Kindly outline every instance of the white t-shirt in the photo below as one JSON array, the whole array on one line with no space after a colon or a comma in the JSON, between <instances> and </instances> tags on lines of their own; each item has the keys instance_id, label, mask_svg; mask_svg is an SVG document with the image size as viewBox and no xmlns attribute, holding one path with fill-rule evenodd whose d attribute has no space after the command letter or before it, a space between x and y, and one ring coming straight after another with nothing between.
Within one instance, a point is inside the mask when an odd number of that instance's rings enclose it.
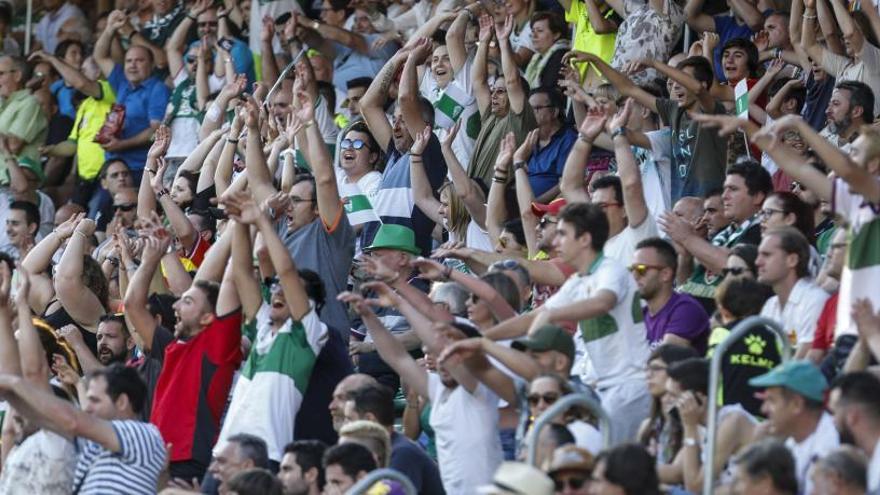
<instances>
[{"instance_id":1,"label":"white t-shirt","mask_svg":"<svg viewBox=\"0 0 880 495\"><path fill-rule=\"evenodd\" d=\"M656 218L661 214L671 209L673 205L671 198L671 161L672 151L671 146L670 129L667 127L645 133L651 143L651 150L640 151L642 148L633 147L635 156L640 160L639 166L641 172L645 202L652 216Z\"/></svg>"},{"instance_id":2,"label":"white t-shirt","mask_svg":"<svg viewBox=\"0 0 880 495\"><path fill-rule=\"evenodd\" d=\"M816 429L812 434L801 442L797 442L792 438L786 439L786 447L791 451L796 463L796 472L799 485L803 489L802 493L809 494L813 492L809 474L810 468L815 461L829 453L840 445L839 436L832 417L829 413L823 412Z\"/></svg>"},{"instance_id":3,"label":"white t-shirt","mask_svg":"<svg viewBox=\"0 0 880 495\"><path fill-rule=\"evenodd\" d=\"M428 378L429 399L432 406L429 422L434 431L440 472L445 492L451 494L474 494L479 486L490 483L495 472L503 459L498 428L498 396L481 382L471 394L462 386L447 388L436 373L429 373Z\"/></svg>"},{"instance_id":4,"label":"white t-shirt","mask_svg":"<svg viewBox=\"0 0 880 495\"><path fill-rule=\"evenodd\" d=\"M617 260L624 266L629 266L632 261L636 245L641 241L647 238L659 236L659 231L655 219L649 212L645 219L640 225L635 228L628 226L616 235L606 241L603 251L607 257Z\"/></svg>"},{"instance_id":5,"label":"white t-shirt","mask_svg":"<svg viewBox=\"0 0 880 495\"><path fill-rule=\"evenodd\" d=\"M595 456L603 449L603 441L601 433L591 424L580 420L576 420L567 425L569 430L575 438L575 444L579 447L585 449Z\"/></svg>"},{"instance_id":6,"label":"white t-shirt","mask_svg":"<svg viewBox=\"0 0 880 495\"><path fill-rule=\"evenodd\" d=\"M772 296L764 305L761 312L761 316L777 321L790 336L796 338L797 345L812 343L814 336L817 322L825 303L829 296L827 292L810 280L803 278L798 280L794 286L784 307L780 307L779 296Z\"/></svg>"},{"instance_id":7,"label":"white t-shirt","mask_svg":"<svg viewBox=\"0 0 880 495\"><path fill-rule=\"evenodd\" d=\"M575 340L583 343L594 376L589 377L590 384L600 389L619 385L632 380L643 380L645 365L649 356L649 350L644 322L643 312L634 279L621 263L601 254L590 267L587 274L573 274L545 304L548 308L556 308L595 297L601 290L610 291L616 298L616 304L609 313L579 322ZM584 369L584 363L577 362L574 369Z\"/></svg>"},{"instance_id":8,"label":"white t-shirt","mask_svg":"<svg viewBox=\"0 0 880 495\"><path fill-rule=\"evenodd\" d=\"M877 289L877 280L880 280L880 262L877 253L880 248L880 208L867 202L864 197L854 193L843 179L838 178L833 181L832 211L844 217L850 225L846 259L841 277L835 334L835 338L841 335L858 335L855 322L851 318L852 303L861 298L866 298L872 303L874 308L880 308L880 293Z\"/></svg>"},{"instance_id":9,"label":"white t-shirt","mask_svg":"<svg viewBox=\"0 0 880 495\"><path fill-rule=\"evenodd\" d=\"M424 72L420 85L420 93L435 106L435 124L434 133L441 142L445 139L450 128L458 121L462 121L460 128L452 145L452 150L462 167L466 170L474 152L475 143L480 131L480 121L477 102L473 92L472 75L473 56L469 55L462 67L444 89L439 88L432 72L428 69Z\"/></svg>"}]
</instances>

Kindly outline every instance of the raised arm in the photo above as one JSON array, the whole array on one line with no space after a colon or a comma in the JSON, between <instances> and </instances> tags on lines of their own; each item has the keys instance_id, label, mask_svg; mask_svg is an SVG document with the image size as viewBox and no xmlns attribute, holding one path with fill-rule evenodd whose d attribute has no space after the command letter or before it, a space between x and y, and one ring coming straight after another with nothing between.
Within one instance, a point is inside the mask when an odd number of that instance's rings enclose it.
<instances>
[{"instance_id":1,"label":"raised arm","mask_svg":"<svg viewBox=\"0 0 880 495\"><path fill-rule=\"evenodd\" d=\"M651 59L647 59L642 62L647 66L653 68L697 95L697 99L703 111L707 113L712 113L714 109L716 101L710 90L699 81L687 73L679 69L670 66L662 62ZM656 105L652 108L656 113Z\"/></svg>"},{"instance_id":2,"label":"raised arm","mask_svg":"<svg viewBox=\"0 0 880 495\"><path fill-rule=\"evenodd\" d=\"M704 4L704 0L688 0L685 5L684 11L687 19L687 24L699 34L701 34L706 31L715 31L716 27L713 17L705 13Z\"/></svg>"},{"instance_id":3,"label":"raised arm","mask_svg":"<svg viewBox=\"0 0 880 495\"><path fill-rule=\"evenodd\" d=\"M423 397L428 398L428 378L427 371L418 365L405 348L391 333L383 324L361 296L350 292L345 292L337 296L339 300L349 304L352 308L361 318L375 344L376 349L383 361L391 367L409 386Z\"/></svg>"},{"instance_id":4,"label":"raised arm","mask_svg":"<svg viewBox=\"0 0 880 495\"><path fill-rule=\"evenodd\" d=\"M359 102L361 113L372 134L383 149L387 151L391 144L392 128L385 114L384 106L388 92L398 69L407 57L407 53L403 50L399 50L383 67L377 75Z\"/></svg>"},{"instance_id":5,"label":"raised arm","mask_svg":"<svg viewBox=\"0 0 880 495\"><path fill-rule=\"evenodd\" d=\"M253 97L249 97L244 103L243 113L244 123L247 129L246 163L247 163L246 171L249 187L252 191L256 200L261 203L274 194L276 190L273 185L272 177L267 166L260 132L259 107Z\"/></svg>"},{"instance_id":6,"label":"raised arm","mask_svg":"<svg viewBox=\"0 0 880 495\"><path fill-rule=\"evenodd\" d=\"M225 231L220 237L211 247L208 251L202 263L199 267L193 281L206 280L220 282L227 268L227 262L231 254L231 244L232 238L231 231Z\"/></svg>"},{"instance_id":7,"label":"raised arm","mask_svg":"<svg viewBox=\"0 0 880 495\"><path fill-rule=\"evenodd\" d=\"M492 244L496 245L503 229L503 225L508 216L505 201L505 189L515 148L515 137L513 132L509 132L501 141L494 168L494 174L487 199L486 220L485 226Z\"/></svg>"},{"instance_id":8,"label":"raised arm","mask_svg":"<svg viewBox=\"0 0 880 495\"><path fill-rule=\"evenodd\" d=\"M625 126L632 110L633 99L628 99L622 110L607 122L607 131L613 136L614 150L623 192L624 205L629 227L635 228L641 225L647 218L649 213L645 199L641 173L632 150L632 146L628 138Z\"/></svg>"},{"instance_id":9,"label":"raised arm","mask_svg":"<svg viewBox=\"0 0 880 495\"><path fill-rule=\"evenodd\" d=\"M165 126L160 126L155 133L155 139L148 152L144 170L139 187L138 192L137 210L138 218L148 218L156 209L157 203L155 193L152 187L152 180L158 171L160 159L164 158L166 152L171 140L170 130Z\"/></svg>"},{"instance_id":10,"label":"raised arm","mask_svg":"<svg viewBox=\"0 0 880 495\"><path fill-rule=\"evenodd\" d=\"M467 60L468 55L465 44L465 38L467 29L470 23L475 17L474 12L469 5L458 12L452 23L447 31L445 40L452 68L455 75L463 68Z\"/></svg>"},{"instance_id":11,"label":"raised arm","mask_svg":"<svg viewBox=\"0 0 880 495\"><path fill-rule=\"evenodd\" d=\"M539 250L537 244L537 233L538 219L532 210L531 204L535 201L534 193L528 178L528 161L539 138L538 129L531 130L526 138L513 154L513 170L518 207L528 250L529 256L535 256ZM560 186L558 184L551 189L559 190Z\"/></svg>"},{"instance_id":12,"label":"raised arm","mask_svg":"<svg viewBox=\"0 0 880 495\"><path fill-rule=\"evenodd\" d=\"M588 62L606 78L624 96L631 97L644 106L657 114L656 97L638 87L628 76L614 69L595 54L575 51L566 55L564 62L567 63L571 60L576 60L580 62ZM660 70L660 66L655 68Z\"/></svg>"},{"instance_id":13,"label":"raised arm","mask_svg":"<svg viewBox=\"0 0 880 495\"><path fill-rule=\"evenodd\" d=\"M126 22L126 14L120 10L115 10L109 14L105 28L98 38L96 42L93 55L96 62L104 76L109 77L115 65L114 61L111 54L111 44L116 33Z\"/></svg>"},{"instance_id":14,"label":"raised arm","mask_svg":"<svg viewBox=\"0 0 880 495\"><path fill-rule=\"evenodd\" d=\"M308 161L312 166L315 182L318 212L325 227L329 229L336 225L344 213L343 204L341 200L332 159L327 148L324 144L324 140L320 130L314 123L314 109L312 102L305 93L301 91L296 96L302 106L296 114L305 127L305 133L309 142L308 150L309 152Z\"/></svg>"},{"instance_id":15,"label":"raised arm","mask_svg":"<svg viewBox=\"0 0 880 495\"><path fill-rule=\"evenodd\" d=\"M497 368L487 359L482 347L480 338L470 338L452 343L443 351L438 360L442 365L447 367L451 364L463 363L473 376L493 391L502 399L511 404L516 404L518 399L516 386L513 379Z\"/></svg>"},{"instance_id":16,"label":"raised arm","mask_svg":"<svg viewBox=\"0 0 880 495\"><path fill-rule=\"evenodd\" d=\"M741 19L753 32L757 32L763 29L764 22L764 18L762 14L758 9L755 2L753 3L747 0L729 0L729 4L736 18Z\"/></svg>"},{"instance_id":17,"label":"raised arm","mask_svg":"<svg viewBox=\"0 0 880 495\"><path fill-rule=\"evenodd\" d=\"M422 154L426 147L432 131L428 125L423 130L414 137L414 142L410 149L410 171L414 202L419 209L433 222L438 224L442 224L442 219L439 214L441 203L434 196L426 176L423 171Z\"/></svg>"},{"instance_id":18,"label":"raised arm","mask_svg":"<svg viewBox=\"0 0 880 495\"><path fill-rule=\"evenodd\" d=\"M592 147L592 143L604 129L608 118L598 108L590 111L579 129L580 133L579 137L574 144L567 158L560 181L560 187L562 196L568 203L589 202L589 196L586 191L584 182L586 163Z\"/></svg>"},{"instance_id":19,"label":"raised arm","mask_svg":"<svg viewBox=\"0 0 880 495\"><path fill-rule=\"evenodd\" d=\"M429 55L432 45L431 39L421 38L416 43L413 49L409 54L404 65L398 92L398 102L405 126L412 138L418 135L424 127L433 124L425 121L422 115L420 100L421 96L419 91L417 77L417 67L423 64Z\"/></svg>"},{"instance_id":20,"label":"raised arm","mask_svg":"<svg viewBox=\"0 0 880 495\"><path fill-rule=\"evenodd\" d=\"M48 273L54 255L63 244L74 232L76 226L85 216L85 212L74 215L58 226L31 249L22 261L20 267L21 271L26 271L30 276L31 283L35 288L31 291L29 305L35 313L42 314L55 295L53 282Z\"/></svg>"},{"instance_id":21,"label":"raised arm","mask_svg":"<svg viewBox=\"0 0 880 495\"><path fill-rule=\"evenodd\" d=\"M618 27L616 22L606 17L601 10L596 0L585 0L584 4L587 10L589 21L591 26L596 34L611 34L616 32Z\"/></svg>"},{"instance_id":22,"label":"raised arm","mask_svg":"<svg viewBox=\"0 0 880 495\"><path fill-rule=\"evenodd\" d=\"M82 326L93 327L97 324L98 320L105 312L105 305L108 301L102 301L82 282L84 257L88 255L86 250L88 239L94 232L96 226L94 221L87 219L82 219L76 227L74 233L69 240L56 269L54 280L55 293L59 301L70 316Z\"/></svg>"},{"instance_id":23,"label":"raised arm","mask_svg":"<svg viewBox=\"0 0 880 495\"><path fill-rule=\"evenodd\" d=\"M493 39L494 21L488 14L482 14L479 19L479 40L472 69L472 85L480 116L486 116L491 104L491 92L488 81L488 58L489 46Z\"/></svg>"},{"instance_id":24,"label":"raised arm","mask_svg":"<svg viewBox=\"0 0 880 495\"><path fill-rule=\"evenodd\" d=\"M514 20L512 15L508 15L502 27L496 29L501 55L502 72L504 77L511 112L518 115L522 113L528 103L527 98L528 88L523 86L518 66L514 57L514 53L509 38L513 29Z\"/></svg>"},{"instance_id":25,"label":"raised arm","mask_svg":"<svg viewBox=\"0 0 880 495\"><path fill-rule=\"evenodd\" d=\"M824 63L825 54L828 53L828 49L821 46L816 39L816 21L818 17L815 6L815 2L824 0L804 0L804 7L801 40L801 46L808 56L827 70L828 66Z\"/></svg>"},{"instance_id":26,"label":"raised arm","mask_svg":"<svg viewBox=\"0 0 880 495\"><path fill-rule=\"evenodd\" d=\"M182 247L186 253L191 253L197 242L199 233L180 206L172 200L168 190L164 187L163 178L167 168L167 164L164 159L160 159L158 167L151 180L151 186L158 202L161 206L169 223L171 229L179 240Z\"/></svg>"},{"instance_id":27,"label":"raised arm","mask_svg":"<svg viewBox=\"0 0 880 495\"><path fill-rule=\"evenodd\" d=\"M511 307L509 303L490 285L479 278L456 270L452 270L451 267L445 266L434 260L420 257L413 261L413 265L419 269L423 278L436 281L446 280L458 283L482 301L486 301L490 310L499 322L517 316L516 308Z\"/></svg>"},{"instance_id":28,"label":"raised arm","mask_svg":"<svg viewBox=\"0 0 880 495\"><path fill-rule=\"evenodd\" d=\"M313 21L308 27L317 33L321 38L341 44L363 54L370 54L370 47L366 40L366 38L359 34L348 30L324 24L318 21Z\"/></svg>"},{"instance_id":29,"label":"raised arm","mask_svg":"<svg viewBox=\"0 0 880 495\"><path fill-rule=\"evenodd\" d=\"M68 64L64 61L53 55L47 54L40 50L34 53L29 57L28 61L41 60L48 62L58 73L64 80L66 84L74 88L85 95L98 99L102 98L102 92L100 84L85 77L79 69Z\"/></svg>"},{"instance_id":30,"label":"raised arm","mask_svg":"<svg viewBox=\"0 0 880 495\"><path fill-rule=\"evenodd\" d=\"M453 150L452 146L460 130L462 123L460 118L448 132L441 144L441 152L446 162L450 178L454 186L455 193L462 201L470 216L481 228L485 228L487 211L485 194L470 177L465 168L459 161Z\"/></svg>"},{"instance_id":31,"label":"raised arm","mask_svg":"<svg viewBox=\"0 0 880 495\"><path fill-rule=\"evenodd\" d=\"M866 40L860 29L856 25L847 7L839 0L829 0L833 11L833 17L836 21L842 32L843 38L847 40L854 49L860 54ZM873 3L866 3L866 8L871 8L876 9Z\"/></svg>"},{"instance_id":32,"label":"raised arm","mask_svg":"<svg viewBox=\"0 0 880 495\"><path fill-rule=\"evenodd\" d=\"M260 285L253 269L252 247L250 229L247 224L235 221L227 227L233 229L231 250L232 256L232 272L236 287L238 290L244 315L247 321L253 320L263 303ZM242 194L247 195L243 192L237 192L232 197L237 197Z\"/></svg>"}]
</instances>

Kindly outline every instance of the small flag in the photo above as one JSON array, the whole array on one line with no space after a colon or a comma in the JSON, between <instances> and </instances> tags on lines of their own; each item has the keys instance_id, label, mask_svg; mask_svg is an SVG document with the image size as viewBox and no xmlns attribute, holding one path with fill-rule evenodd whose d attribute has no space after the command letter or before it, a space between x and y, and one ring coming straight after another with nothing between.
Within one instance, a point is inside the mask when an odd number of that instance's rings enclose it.
<instances>
[{"instance_id":1,"label":"small flag","mask_svg":"<svg viewBox=\"0 0 880 495\"><path fill-rule=\"evenodd\" d=\"M748 94L748 86L747 79L744 78L737 83L735 87L735 101L736 115L741 118L748 118L749 107Z\"/></svg>"},{"instance_id":2,"label":"small flag","mask_svg":"<svg viewBox=\"0 0 880 495\"><path fill-rule=\"evenodd\" d=\"M437 111L435 115L435 127L442 128L450 128L456 123L468 104L473 97L467 93L453 81L449 83L443 93L433 105Z\"/></svg>"},{"instance_id":3,"label":"small flag","mask_svg":"<svg viewBox=\"0 0 880 495\"><path fill-rule=\"evenodd\" d=\"M374 210L368 198L360 189L357 184L349 183L344 183L340 189L340 193L349 222L353 226L381 220Z\"/></svg>"}]
</instances>

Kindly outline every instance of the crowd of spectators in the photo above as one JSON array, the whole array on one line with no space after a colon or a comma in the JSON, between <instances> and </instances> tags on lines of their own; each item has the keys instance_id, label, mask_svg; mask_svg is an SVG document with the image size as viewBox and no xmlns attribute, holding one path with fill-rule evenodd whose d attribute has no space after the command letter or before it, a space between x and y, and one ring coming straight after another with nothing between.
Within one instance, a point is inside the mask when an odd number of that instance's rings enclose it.
<instances>
[{"instance_id":1,"label":"crowd of spectators","mask_svg":"<svg viewBox=\"0 0 880 495\"><path fill-rule=\"evenodd\" d=\"M880 11L876 2L851 0L55 0L28 1L0 0L0 414L0 494L110 494L331 495L347 493L371 472L388 467L358 493L578 495L728 494L880 495L880 99ZM557 404L573 394L601 408ZM719 383L711 383L712 359L720 363Z\"/></svg>"}]
</instances>

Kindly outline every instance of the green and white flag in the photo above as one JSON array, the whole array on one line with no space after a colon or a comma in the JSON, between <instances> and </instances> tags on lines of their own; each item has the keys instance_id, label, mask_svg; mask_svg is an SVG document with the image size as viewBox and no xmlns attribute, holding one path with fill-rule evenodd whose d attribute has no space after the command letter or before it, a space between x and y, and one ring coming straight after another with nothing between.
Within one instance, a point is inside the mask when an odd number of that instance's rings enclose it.
<instances>
[{"instance_id":1,"label":"green and white flag","mask_svg":"<svg viewBox=\"0 0 880 495\"><path fill-rule=\"evenodd\" d=\"M353 226L375 221L381 221L367 196L361 190L356 183L343 183L340 189L340 193L349 222Z\"/></svg>"},{"instance_id":2,"label":"green and white flag","mask_svg":"<svg viewBox=\"0 0 880 495\"><path fill-rule=\"evenodd\" d=\"M435 127L440 128L451 128L459 119L469 103L472 97L453 81L449 83L441 96L434 103L435 111Z\"/></svg>"},{"instance_id":3,"label":"green and white flag","mask_svg":"<svg viewBox=\"0 0 880 495\"><path fill-rule=\"evenodd\" d=\"M747 79L742 79L735 85L735 103L736 115L741 118L748 118L749 108Z\"/></svg>"}]
</instances>

